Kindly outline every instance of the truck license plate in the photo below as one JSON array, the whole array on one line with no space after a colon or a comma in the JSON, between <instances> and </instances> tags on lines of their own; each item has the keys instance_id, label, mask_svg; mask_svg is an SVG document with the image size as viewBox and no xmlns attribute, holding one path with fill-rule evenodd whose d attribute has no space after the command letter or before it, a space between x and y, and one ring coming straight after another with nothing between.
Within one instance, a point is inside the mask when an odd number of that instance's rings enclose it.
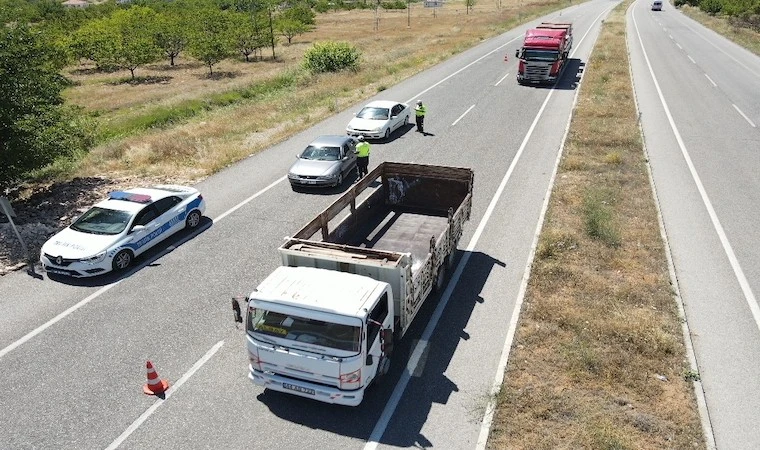
<instances>
[{"instance_id":1,"label":"truck license plate","mask_svg":"<svg viewBox=\"0 0 760 450\"><path fill-rule=\"evenodd\" d=\"M315 395L315 391L314 389L306 388L299 386L293 385L286 383L282 383L283 388L303 393L311 395Z\"/></svg>"}]
</instances>

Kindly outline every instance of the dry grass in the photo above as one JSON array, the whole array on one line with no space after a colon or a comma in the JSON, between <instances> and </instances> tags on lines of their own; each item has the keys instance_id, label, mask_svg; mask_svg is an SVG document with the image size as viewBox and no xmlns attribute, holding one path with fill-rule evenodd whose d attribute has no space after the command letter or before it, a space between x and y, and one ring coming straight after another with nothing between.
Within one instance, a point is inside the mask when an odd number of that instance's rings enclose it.
<instances>
[{"instance_id":1,"label":"dry grass","mask_svg":"<svg viewBox=\"0 0 760 450\"><path fill-rule=\"evenodd\" d=\"M685 5L679 8L683 13L696 21L709 28L749 50L755 54L760 56L760 33L747 28L742 28L732 25L725 16L712 16L695 7Z\"/></svg>"},{"instance_id":2,"label":"dry grass","mask_svg":"<svg viewBox=\"0 0 760 450\"><path fill-rule=\"evenodd\" d=\"M489 443L489 448L532 449L677 449L705 447L692 386L683 376L687 368L680 322L669 282L669 277L641 143L629 73L624 27L625 2L605 21L597 45L588 64L537 252Z\"/></svg>"},{"instance_id":3,"label":"dry grass","mask_svg":"<svg viewBox=\"0 0 760 450\"><path fill-rule=\"evenodd\" d=\"M97 115L102 128L116 130L138 119L160 115L161 111L173 108L193 108L194 114L177 124L141 132L128 131L126 137L110 138L77 163L72 175L80 176L125 175L178 177L199 179L312 125L323 117L368 97L487 38L504 31L518 23L570 2L503 0L499 9L497 2L477 4L474 10L466 15L462 2L449 2L433 16L433 11L414 3L411 12L411 28L407 27L407 11L381 11L378 30L367 34L365 30L374 30L375 11L358 10L333 12L317 15L317 31L294 38L292 45L277 46L277 60L271 61L271 51L264 49L265 60L256 62L226 61L214 69L220 76L209 79L205 66L180 59L174 68L161 64L139 69L137 74L151 82L131 84L123 82L129 77L126 73L101 74L75 67L68 72L78 85L66 92L68 100ZM297 70L304 52L314 42L328 39L352 42L364 53L360 72L309 76ZM292 82L253 99L238 101L223 107L204 107L204 101L276 79L284 74L294 74ZM72 176L70 170L62 176Z\"/></svg>"}]
</instances>

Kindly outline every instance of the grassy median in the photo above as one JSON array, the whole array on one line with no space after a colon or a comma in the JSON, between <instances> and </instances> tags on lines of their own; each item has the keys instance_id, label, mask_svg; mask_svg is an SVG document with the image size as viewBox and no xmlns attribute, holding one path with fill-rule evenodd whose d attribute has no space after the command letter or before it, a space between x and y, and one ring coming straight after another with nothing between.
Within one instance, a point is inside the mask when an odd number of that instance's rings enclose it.
<instances>
[{"instance_id":1,"label":"grassy median","mask_svg":"<svg viewBox=\"0 0 760 450\"><path fill-rule=\"evenodd\" d=\"M536 253L522 311L489 440L489 448L532 449L666 449L705 448L692 382L694 378L686 359L681 323L670 279L640 133L631 82L625 32L625 12L630 1L619 5L605 22L586 69Z\"/></svg>"}]
</instances>

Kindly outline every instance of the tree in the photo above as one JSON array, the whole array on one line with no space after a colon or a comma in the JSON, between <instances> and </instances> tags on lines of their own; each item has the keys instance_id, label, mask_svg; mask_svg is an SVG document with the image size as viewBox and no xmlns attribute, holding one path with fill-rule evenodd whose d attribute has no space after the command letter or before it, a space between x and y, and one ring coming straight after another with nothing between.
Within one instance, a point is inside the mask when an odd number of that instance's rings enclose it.
<instances>
[{"instance_id":1,"label":"tree","mask_svg":"<svg viewBox=\"0 0 760 450\"><path fill-rule=\"evenodd\" d=\"M278 32L287 39L288 44L291 44L292 38L310 31L312 31L312 27L304 23L294 19L284 18L278 18L275 25Z\"/></svg>"},{"instance_id":2,"label":"tree","mask_svg":"<svg viewBox=\"0 0 760 450\"><path fill-rule=\"evenodd\" d=\"M268 44L268 39L261 32L265 29L262 22L259 17L253 16L247 13L234 13L233 18L234 23L233 28L236 48L245 58L246 62L250 62L250 54L256 55L256 52Z\"/></svg>"},{"instance_id":3,"label":"tree","mask_svg":"<svg viewBox=\"0 0 760 450\"><path fill-rule=\"evenodd\" d=\"M167 13L159 13L156 18L156 27L155 36L156 44L170 61L171 66L175 66L175 59L186 46L188 42L188 32L186 23L187 21L184 16L179 14L176 11Z\"/></svg>"},{"instance_id":4,"label":"tree","mask_svg":"<svg viewBox=\"0 0 760 450\"><path fill-rule=\"evenodd\" d=\"M89 21L74 32L70 42L71 50L74 56L79 59L85 59L93 61L100 70L113 70L116 66L115 56L118 52L116 46L118 41L117 30L113 29L106 18Z\"/></svg>"},{"instance_id":5,"label":"tree","mask_svg":"<svg viewBox=\"0 0 760 450\"><path fill-rule=\"evenodd\" d=\"M70 83L60 74L62 60L56 54L56 49L25 25L7 25L0 28L0 96L3 100L0 104L0 189L5 189L18 183L30 171L42 168L59 158L69 156L81 149L88 149L92 142L90 131L73 111L64 106L61 91Z\"/></svg>"},{"instance_id":6,"label":"tree","mask_svg":"<svg viewBox=\"0 0 760 450\"><path fill-rule=\"evenodd\" d=\"M276 55L275 51L276 39L274 25L274 21L275 17L274 12L279 4L277 0L236 0L235 6L238 11L246 12L252 14L254 21L254 25L256 28L256 33L265 38L272 49L272 58L275 59ZM262 17L265 25L259 29Z\"/></svg>"},{"instance_id":7,"label":"tree","mask_svg":"<svg viewBox=\"0 0 760 450\"><path fill-rule=\"evenodd\" d=\"M470 11L472 11L476 3L476 0L465 0L466 10L466 14L469 14Z\"/></svg>"},{"instance_id":8,"label":"tree","mask_svg":"<svg viewBox=\"0 0 760 450\"><path fill-rule=\"evenodd\" d=\"M232 17L230 12L213 9L196 12L194 19L195 23L188 49L191 55L205 64L209 69L209 74L213 75L213 66L221 61L230 57L235 53L234 40L232 36Z\"/></svg>"},{"instance_id":9,"label":"tree","mask_svg":"<svg viewBox=\"0 0 760 450\"><path fill-rule=\"evenodd\" d=\"M157 61L160 56L161 50L155 42L156 13L151 8L134 6L128 9L115 12L109 19L111 27L118 31L115 35L117 43L110 47L117 51L112 57L118 67L129 70L134 81L137 67Z\"/></svg>"},{"instance_id":10,"label":"tree","mask_svg":"<svg viewBox=\"0 0 760 450\"><path fill-rule=\"evenodd\" d=\"M315 14L307 3L303 2L291 6L280 13L279 18L296 20L308 25L315 25Z\"/></svg>"}]
</instances>

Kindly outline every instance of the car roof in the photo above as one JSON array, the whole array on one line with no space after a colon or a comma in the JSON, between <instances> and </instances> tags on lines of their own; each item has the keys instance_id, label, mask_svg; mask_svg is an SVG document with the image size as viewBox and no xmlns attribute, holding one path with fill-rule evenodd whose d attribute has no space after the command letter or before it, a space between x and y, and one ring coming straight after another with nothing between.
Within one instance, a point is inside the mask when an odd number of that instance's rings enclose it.
<instances>
[{"instance_id":1,"label":"car roof","mask_svg":"<svg viewBox=\"0 0 760 450\"><path fill-rule=\"evenodd\" d=\"M172 185L161 185L151 188L133 188L122 191L116 191L109 193L109 198L98 203L94 206L133 213L139 212L147 205L155 202L158 200L174 195L182 197L186 195L193 194L197 192L196 188ZM132 200L128 200L129 194L139 196ZM123 197L123 199L116 199L112 197ZM145 199L146 195L150 199Z\"/></svg>"},{"instance_id":2,"label":"car roof","mask_svg":"<svg viewBox=\"0 0 760 450\"><path fill-rule=\"evenodd\" d=\"M400 102L384 100L380 100L376 101L373 101L367 104L365 107L372 107L391 108L397 104L401 104Z\"/></svg>"},{"instance_id":3,"label":"car roof","mask_svg":"<svg viewBox=\"0 0 760 450\"><path fill-rule=\"evenodd\" d=\"M354 140L350 136L344 135L324 135L318 137L309 144L316 147L333 146L341 147L344 143L352 141Z\"/></svg>"}]
</instances>

